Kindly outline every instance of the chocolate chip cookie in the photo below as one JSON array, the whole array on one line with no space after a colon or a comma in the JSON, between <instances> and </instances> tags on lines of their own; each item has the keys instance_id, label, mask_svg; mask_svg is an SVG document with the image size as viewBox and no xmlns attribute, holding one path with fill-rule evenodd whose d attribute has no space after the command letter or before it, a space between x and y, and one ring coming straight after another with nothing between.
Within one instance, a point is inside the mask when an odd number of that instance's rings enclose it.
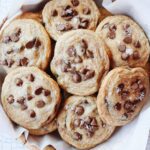
<instances>
[{"instance_id":1,"label":"chocolate chip cookie","mask_svg":"<svg viewBox=\"0 0 150 150\"><path fill-rule=\"evenodd\" d=\"M72 145L78 149L89 149L107 140L112 134L115 128L115 127L112 126L105 123L100 119L96 105L96 97L88 96L83 97L79 96L72 96L67 99L63 108L61 112L59 113L58 118L58 123L57 121L58 126L58 130L63 140Z\"/></svg>"},{"instance_id":2,"label":"chocolate chip cookie","mask_svg":"<svg viewBox=\"0 0 150 150\"><path fill-rule=\"evenodd\" d=\"M104 19L99 25L96 31L103 39L105 42L109 50L108 53L112 62L111 61L112 67L122 66L139 67L144 67L146 64L148 60L150 52L150 47L148 39L145 34L141 27L134 21L130 18L126 16L120 15L116 15L114 16L110 16Z\"/></svg>"},{"instance_id":3,"label":"chocolate chip cookie","mask_svg":"<svg viewBox=\"0 0 150 150\"><path fill-rule=\"evenodd\" d=\"M37 21L33 19L17 19L13 21L7 26L6 26L2 33L0 35L0 65L2 65L7 72L9 72L15 68L23 66L34 66L38 67L43 70L46 69L47 66L49 62L49 58L51 54L51 42L49 37L46 31L42 25Z\"/></svg>"},{"instance_id":4,"label":"chocolate chip cookie","mask_svg":"<svg viewBox=\"0 0 150 150\"><path fill-rule=\"evenodd\" d=\"M109 68L109 60L107 54L105 50L106 48L103 42L95 33L95 32L89 30L79 29L80 30L71 31L61 36L57 42L55 48L54 56L51 63L51 70L56 77L59 85L69 93L71 93L77 95L90 95L98 91L100 84L100 82L103 77L108 72Z\"/></svg>"},{"instance_id":5,"label":"chocolate chip cookie","mask_svg":"<svg viewBox=\"0 0 150 150\"><path fill-rule=\"evenodd\" d=\"M60 90L56 82L52 79L45 73L39 69L35 67L21 67L12 71L6 76L2 89L1 99L3 107L5 111L11 120L23 127L29 129L38 129L48 124L53 120L56 115L61 100L60 91Z\"/></svg>"},{"instance_id":6,"label":"chocolate chip cookie","mask_svg":"<svg viewBox=\"0 0 150 150\"><path fill-rule=\"evenodd\" d=\"M64 33L71 30L82 29L84 29L95 30L99 19L100 14L98 9L94 1L92 0L55 0L48 2L45 6L42 13L44 23L47 30L51 37L56 40Z\"/></svg>"},{"instance_id":7,"label":"chocolate chip cookie","mask_svg":"<svg viewBox=\"0 0 150 150\"><path fill-rule=\"evenodd\" d=\"M100 116L103 121L111 125L117 126L121 126L126 124L132 121L139 113L146 102L148 98L149 90L149 80L148 75L144 69L140 68L136 68L132 69L123 67L119 67L119 68L114 69L107 74L103 81L100 89L98 95L97 101L97 105Z\"/></svg>"}]
</instances>

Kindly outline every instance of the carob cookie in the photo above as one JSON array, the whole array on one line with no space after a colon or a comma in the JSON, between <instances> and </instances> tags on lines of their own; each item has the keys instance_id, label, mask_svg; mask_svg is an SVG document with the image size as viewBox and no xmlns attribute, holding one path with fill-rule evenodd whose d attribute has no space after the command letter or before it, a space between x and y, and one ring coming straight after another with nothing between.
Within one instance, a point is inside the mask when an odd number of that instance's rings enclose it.
<instances>
[{"instance_id":1,"label":"carob cookie","mask_svg":"<svg viewBox=\"0 0 150 150\"><path fill-rule=\"evenodd\" d=\"M52 132L56 130L57 128L57 121L55 118L54 120L50 122L50 123L46 125L41 127L42 128L36 129L29 129L29 133L32 135L38 135L36 136L40 135L44 135Z\"/></svg>"},{"instance_id":2,"label":"carob cookie","mask_svg":"<svg viewBox=\"0 0 150 150\"><path fill-rule=\"evenodd\" d=\"M45 6L42 13L44 24L45 22L45 26L50 35L51 36L56 40L65 32L72 30L80 29L84 29L95 30L99 19L100 14L98 9L94 1L92 0L55 0L48 2Z\"/></svg>"},{"instance_id":3,"label":"carob cookie","mask_svg":"<svg viewBox=\"0 0 150 150\"><path fill-rule=\"evenodd\" d=\"M47 66L49 62L49 58L51 54L51 44L50 39L46 31L42 25L37 21L33 19L17 19L13 21L12 21L9 25L5 27L3 31L0 35L0 65L2 65L7 72L9 72L15 68L22 66L34 66L38 67L43 70L46 69Z\"/></svg>"},{"instance_id":4,"label":"carob cookie","mask_svg":"<svg viewBox=\"0 0 150 150\"><path fill-rule=\"evenodd\" d=\"M99 35L101 37L102 37L109 49L108 53L112 62L112 67L121 66L140 67L141 67L145 66L148 60L150 52L150 47L149 42L144 32L140 27L139 25L135 23L132 19L126 16L121 15L117 15L115 16L111 16L104 19L99 25L96 31Z\"/></svg>"},{"instance_id":5,"label":"carob cookie","mask_svg":"<svg viewBox=\"0 0 150 150\"><path fill-rule=\"evenodd\" d=\"M139 113L146 102L148 98L149 90L149 80L148 75L144 69L140 68L136 68L132 69L123 67L119 67L119 68L114 69L107 74L102 83L98 94L97 101L97 105L100 116L103 121L111 125L117 126L121 126L126 124L132 121Z\"/></svg>"},{"instance_id":6,"label":"carob cookie","mask_svg":"<svg viewBox=\"0 0 150 150\"><path fill-rule=\"evenodd\" d=\"M98 91L102 77L108 72L109 68L109 60L106 52L105 51L106 48L103 42L93 31L80 29L79 30L71 31L67 33L60 37L56 44L55 49L55 51L53 59L51 63L51 70L56 77L58 82L62 88L66 90L68 92L77 95L90 95Z\"/></svg>"},{"instance_id":7,"label":"carob cookie","mask_svg":"<svg viewBox=\"0 0 150 150\"><path fill-rule=\"evenodd\" d=\"M5 111L12 121L28 129L38 129L46 125L52 121L56 115L61 100L60 91L60 90L56 82L45 73L39 69L35 67L20 67L10 72L6 77L4 83L2 87L2 91L1 98L3 107Z\"/></svg>"},{"instance_id":8,"label":"carob cookie","mask_svg":"<svg viewBox=\"0 0 150 150\"><path fill-rule=\"evenodd\" d=\"M114 126L109 125L105 123L100 119L96 105L96 97L88 96L84 97L78 96L70 96L66 101L64 107L60 113L59 113L57 122L59 134L60 134L63 140L72 145L78 149L89 149L103 142L109 138L112 134L115 128Z\"/></svg>"}]
</instances>

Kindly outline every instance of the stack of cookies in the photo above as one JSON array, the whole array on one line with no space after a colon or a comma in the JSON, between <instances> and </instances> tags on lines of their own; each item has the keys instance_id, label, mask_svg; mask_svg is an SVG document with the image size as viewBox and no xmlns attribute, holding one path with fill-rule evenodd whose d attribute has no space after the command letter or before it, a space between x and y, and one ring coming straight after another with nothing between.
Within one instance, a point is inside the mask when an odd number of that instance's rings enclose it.
<instances>
[{"instance_id":1,"label":"stack of cookies","mask_svg":"<svg viewBox=\"0 0 150 150\"><path fill-rule=\"evenodd\" d=\"M146 103L148 99L149 89L149 76L145 68L148 62L150 51L150 44L142 28L137 23L127 16L122 15L118 15L106 17L102 17L100 12L93 0L52 0L45 5L41 14L26 13L18 17L11 22L4 28L0 35L0 65L8 72L2 87L1 99L2 105L9 118L17 124L29 130L29 133L35 135L44 135L52 132L57 129L62 139L78 149L89 149L107 140L113 133L118 126L124 126L133 120L140 112L142 108ZM69 93L70 96L64 99L64 93ZM100 18L104 18L102 21Z\"/></svg>"}]
</instances>

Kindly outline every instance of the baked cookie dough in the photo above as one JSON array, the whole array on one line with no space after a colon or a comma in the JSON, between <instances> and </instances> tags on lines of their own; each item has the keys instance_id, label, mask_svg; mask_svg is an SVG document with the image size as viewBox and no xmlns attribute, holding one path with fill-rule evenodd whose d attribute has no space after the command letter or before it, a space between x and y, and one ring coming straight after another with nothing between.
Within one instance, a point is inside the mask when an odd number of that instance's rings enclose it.
<instances>
[{"instance_id":1,"label":"baked cookie dough","mask_svg":"<svg viewBox=\"0 0 150 150\"><path fill-rule=\"evenodd\" d=\"M51 69L52 73L56 76L58 83L61 87L69 93L71 93L77 95L90 95L98 91L100 84L100 82L104 75L108 72L109 68L109 60L106 52L105 51L106 48L103 42L95 33L95 32L88 30L78 29L80 30L71 31L61 36L57 42L55 47L54 56L51 62Z\"/></svg>"},{"instance_id":2,"label":"baked cookie dough","mask_svg":"<svg viewBox=\"0 0 150 150\"><path fill-rule=\"evenodd\" d=\"M136 68L132 69L123 67L119 67L114 69L107 74L104 79L101 85L98 95L97 99L97 103L98 111L102 120L108 124L116 126L122 126L132 121L139 113L146 102L148 98L149 90L149 80L148 75L144 69L140 68Z\"/></svg>"},{"instance_id":3,"label":"baked cookie dough","mask_svg":"<svg viewBox=\"0 0 150 150\"><path fill-rule=\"evenodd\" d=\"M44 24L45 22L45 26L48 32L53 39L56 40L64 33L71 30L82 29L84 29L95 30L99 19L100 14L98 9L94 1L92 0L55 0L48 2L45 6L42 13Z\"/></svg>"},{"instance_id":4,"label":"baked cookie dough","mask_svg":"<svg viewBox=\"0 0 150 150\"><path fill-rule=\"evenodd\" d=\"M72 145L78 149L89 149L107 140L112 134L115 128L115 127L109 125L103 122L100 118L97 110L96 103L96 97L88 96L72 96L67 99L63 108L61 112L59 113L58 118L58 123L57 121L58 126L58 130L63 140Z\"/></svg>"},{"instance_id":5,"label":"baked cookie dough","mask_svg":"<svg viewBox=\"0 0 150 150\"><path fill-rule=\"evenodd\" d=\"M16 19L11 22L8 26L6 26L0 35L0 65L2 65L6 71L7 72L9 72L15 68L23 66L34 66L38 67L43 70L47 67L51 53L51 42L49 37L46 31L42 25L37 21L33 19Z\"/></svg>"},{"instance_id":6,"label":"baked cookie dough","mask_svg":"<svg viewBox=\"0 0 150 150\"><path fill-rule=\"evenodd\" d=\"M44 126L43 126L39 129L29 129L29 133L32 135L37 135L38 136L47 134L52 132L56 130L57 128L57 120L55 119L48 124Z\"/></svg>"},{"instance_id":7,"label":"baked cookie dough","mask_svg":"<svg viewBox=\"0 0 150 150\"><path fill-rule=\"evenodd\" d=\"M1 99L3 107L9 118L16 123L25 128L30 129L38 129L46 125L52 121L56 115L56 114L58 110L61 99L60 92L60 90L56 82L45 73L39 69L35 67L20 67L10 72L6 77L3 84L2 89Z\"/></svg>"},{"instance_id":8,"label":"baked cookie dough","mask_svg":"<svg viewBox=\"0 0 150 150\"><path fill-rule=\"evenodd\" d=\"M100 37L102 37L106 44L109 50L108 53L111 60L112 67L124 66L137 67L144 67L146 64L148 60L150 52L150 47L148 39L145 34L144 32L139 25L130 18L126 16L122 15L117 15L113 16L110 16L104 19L99 25L96 31Z\"/></svg>"}]
</instances>

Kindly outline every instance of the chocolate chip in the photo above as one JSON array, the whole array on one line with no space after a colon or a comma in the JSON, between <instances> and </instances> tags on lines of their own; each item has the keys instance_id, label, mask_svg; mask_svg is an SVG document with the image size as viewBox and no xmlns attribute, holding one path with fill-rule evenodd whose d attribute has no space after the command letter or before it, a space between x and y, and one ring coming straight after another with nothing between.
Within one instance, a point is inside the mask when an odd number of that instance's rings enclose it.
<instances>
[{"instance_id":1,"label":"chocolate chip","mask_svg":"<svg viewBox=\"0 0 150 150\"><path fill-rule=\"evenodd\" d=\"M21 110L26 110L28 108L27 105L23 104L21 106Z\"/></svg>"},{"instance_id":2,"label":"chocolate chip","mask_svg":"<svg viewBox=\"0 0 150 150\"><path fill-rule=\"evenodd\" d=\"M35 78L33 74L29 74L27 77L28 80L32 82L36 79Z\"/></svg>"},{"instance_id":3,"label":"chocolate chip","mask_svg":"<svg viewBox=\"0 0 150 150\"><path fill-rule=\"evenodd\" d=\"M83 74L86 74L89 70L86 68L81 68L79 72Z\"/></svg>"},{"instance_id":4,"label":"chocolate chip","mask_svg":"<svg viewBox=\"0 0 150 150\"><path fill-rule=\"evenodd\" d=\"M88 70L84 77L83 76L83 80L86 80L91 78L94 77L95 73L95 71L93 70Z\"/></svg>"},{"instance_id":5,"label":"chocolate chip","mask_svg":"<svg viewBox=\"0 0 150 150\"><path fill-rule=\"evenodd\" d=\"M33 99L33 96L29 94L27 96L27 100L29 101Z\"/></svg>"},{"instance_id":6,"label":"chocolate chip","mask_svg":"<svg viewBox=\"0 0 150 150\"><path fill-rule=\"evenodd\" d=\"M64 5L64 10L70 9L72 7L70 5L66 5L65 7Z\"/></svg>"},{"instance_id":7,"label":"chocolate chip","mask_svg":"<svg viewBox=\"0 0 150 150\"><path fill-rule=\"evenodd\" d=\"M76 50L74 46L70 46L67 50L67 53L70 57L74 57L76 54Z\"/></svg>"},{"instance_id":8,"label":"chocolate chip","mask_svg":"<svg viewBox=\"0 0 150 150\"><path fill-rule=\"evenodd\" d=\"M26 43L25 47L28 49L30 49L34 47L36 41L35 37L34 39Z\"/></svg>"},{"instance_id":9,"label":"chocolate chip","mask_svg":"<svg viewBox=\"0 0 150 150\"><path fill-rule=\"evenodd\" d=\"M40 95L42 93L43 89L43 87L38 87L35 91L35 95Z\"/></svg>"},{"instance_id":10,"label":"chocolate chip","mask_svg":"<svg viewBox=\"0 0 150 150\"><path fill-rule=\"evenodd\" d=\"M67 21L72 19L74 16L78 15L78 12L74 9L70 7L66 8L61 12L61 17L63 17L66 21L67 19Z\"/></svg>"},{"instance_id":11,"label":"chocolate chip","mask_svg":"<svg viewBox=\"0 0 150 150\"><path fill-rule=\"evenodd\" d=\"M139 52L138 51L134 51L133 54L133 59L136 60L140 58Z\"/></svg>"},{"instance_id":12,"label":"chocolate chip","mask_svg":"<svg viewBox=\"0 0 150 150\"><path fill-rule=\"evenodd\" d=\"M41 108L45 106L45 102L42 100L40 100L36 102L36 106L39 108Z\"/></svg>"},{"instance_id":13,"label":"chocolate chip","mask_svg":"<svg viewBox=\"0 0 150 150\"><path fill-rule=\"evenodd\" d=\"M97 126L97 120L94 118L93 118L90 124L90 125L95 126Z\"/></svg>"},{"instance_id":14,"label":"chocolate chip","mask_svg":"<svg viewBox=\"0 0 150 150\"><path fill-rule=\"evenodd\" d=\"M117 110L120 111L121 109L121 104L119 103L115 103L117 104L113 107Z\"/></svg>"},{"instance_id":15,"label":"chocolate chip","mask_svg":"<svg viewBox=\"0 0 150 150\"><path fill-rule=\"evenodd\" d=\"M82 39L80 43L82 48L87 49L88 47L87 41L83 39Z\"/></svg>"},{"instance_id":16,"label":"chocolate chip","mask_svg":"<svg viewBox=\"0 0 150 150\"><path fill-rule=\"evenodd\" d=\"M14 34L13 32L10 36L11 41L15 42L19 41L19 37L21 32L21 29L20 28L16 28Z\"/></svg>"},{"instance_id":17,"label":"chocolate chip","mask_svg":"<svg viewBox=\"0 0 150 150\"><path fill-rule=\"evenodd\" d=\"M17 99L17 103L22 104L24 104L25 98L24 97L20 97Z\"/></svg>"},{"instance_id":18,"label":"chocolate chip","mask_svg":"<svg viewBox=\"0 0 150 150\"><path fill-rule=\"evenodd\" d=\"M71 67L67 64L66 64L62 66L61 69L62 72L68 72L68 68L69 68Z\"/></svg>"},{"instance_id":19,"label":"chocolate chip","mask_svg":"<svg viewBox=\"0 0 150 150\"><path fill-rule=\"evenodd\" d=\"M80 120L78 119L77 118L74 122L74 127L79 127L80 125Z\"/></svg>"},{"instance_id":20,"label":"chocolate chip","mask_svg":"<svg viewBox=\"0 0 150 150\"><path fill-rule=\"evenodd\" d=\"M130 91L122 91L121 93L121 97L123 100L127 99L130 93L128 92Z\"/></svg>"},{"instance_id":21,"label":"chocolate chip","mask_svg":"<svg viewBox=\"0 0 150 150\"><path fill-rule=\"evenodd\" d=\"M7 44L7 42L8 44L11 40L9 36L4 36L2 40L2 42Z\"/></svg>"},{"instance_id":22,"label":"chocolate chip","mask_svg":"<svg viewBox=\"0 0 150 150\"><path fill-rule=\"evenodd\" d=\"M141 100L135 100L131 103L134 105L138 104L140 101Z\"/></svg>"},{"instance_id":23,"label":"chocolate chip","mask_svg":"<svg viewBox=\"0 0 150 150\"><path fill-rule=\"evenodd\" d=\"M75 113L80 116L84 113L84 108L81 106L77 106L75 109Z\"/></svg>"},{"instance_id":24,"label":"chocolate chip","mask_svg":"<svg viewBox=\"0 0 150 150\"><path fill-rule=\"evenodd\" d=\"M73 28L71 24L67 23L65 26L65 31L71 30Z\"/></svg>"},{"instance_id":25,"label":"chocolate chip","mask_svg":"<svg viewBox=\"0 0 150 150\"><path fill-rule=\"evenodd\" d=\"M114 31L114 33L117 29L117 28L115 24L111 24L110 26L109 24L109 29L110 31Z\"/></svg>"},{"instance_id":26,"label":"chocolate chip","mask_svg":"<svg viewBox=\"0 0 150 150\"><path fill-rule=\"evenodd\" d=\"M132 42L132 37L131 36L127 36L122 40L127 44L133 43Z\"/></svg>"},{"instance_id":27,"label":"chocolate chip","mask_svg":"<svg viewBox=\"0 0 150 150\"><path fill-rule=\"evenodd\" d=\"M131 29L129 24L127 24L123 26L123 30L125 31L125 35L129 35L127 36L131 35L132 30Z\"/></svg>"},{"instance_id":28,"label":"chocolate chip","mask_svg":"<svg viewBox=\"0 0 150 150\"><path fill-rule=\"evenodd\" d=\"M30 116L31 118L35 118L36 116L36 114L34 110L30 110Z\"/></svg>"},{"instance_id":29,"label":"chocolate chip","mask_svg":"<svg viewBox=\"0 0 150 150\"><path fill-rule=\"evenodd\" d=\"M56 9L55 9L51 11L51 15L54 17L58 15L58 13Z\"/></svg>"},{"instance_id":30,"label":"chocolate chip","mask_svg":"<svg viewBox=\"0 0 150 150\"><path fill-rule=\"evenodd\" d=\"M102 121L101 120L101 124L104 129L106 126L106 124Z\"/></svg>"},{"instance_id":31,"label":"chocolate chip","mask_svg":"<svg viewBox=\"0 0 150 150\"><path fill-rule=\"evenodd\" d=\"M49 96L50 95L50 91L45 89L44 88L43 92L45 96Z\"/></svg>"},{"instance_id":32,"label":"chocolate chip","mask_svg":"<svg viewBox=\"0 0 150 150\"><path fill-rule=\"evenodd\" d=\"M10 37L11 41L15 42L19 41L19 36L17 36L14 32Z\"/></svg>"},{"instance_id":33,"label":"chocolate chip","mask_svg":"<svg viewBox=\"0 0 150 150\"><path fill-rule=\"evenodd\" d=\"M81 140L82 139L82 135L80 133L76 132L75 132L73 136L73 139L77 140Z\"/></svg>"},{"instance_id":34,"label":"chocolate chip","mask_svg":"<svg viewBox=\"0 0 150 150\"><path fill-rule=\"evenodd\" d=\"M14 34L15 32L16 36L20 36L21 32L21 29L20 28L16 28Z\"/></svg>"},{"instance_id":35,"label":"chocolate chip","mask_svg":"<svg viewBox=\"0 0 150 150\"><path fill-rule=\"evenodd\" d=\"M80 29L87 29L89 25L89 20L85 18L80 18L80 23L78 27Z\"/></svg>"},{"instance_id":36,"label":"chocolate chip","mask_svg":"<svg viewBox=\"0 0 150 150\"><path fill-rule=\"evenodd\" d=\"M118 48L120 52L125 52L126 48L126 45L124 44L120 44Z\"/></svg>"},{"instance_id":37,"label":"chocolate chip","mask_svg":"<svg viewBox=\"0 0 150 150\"><path fill-rule=\"evenodd\" d=\"M110 39L115 39L116 35L115 31L109 31L107 35Z\"/></svg>"},{"instance_id":38,"label":"chocolate chip","mask_svg":"<svg viewBox=\"0 0 150 150\"><path fill-rule=\"evenodd\" d=\"M20 65L23 66L27 66L29 62L28 58L25 57L20 60Z\"/></svg>"},{"instance_id":39,"label":"chocolate chip","mask_svg":"<svg viewBox=\"0 0 150 150\"><path fill-rule=\"evenodd\" d=\"M124 109L128 111L131 111L133 109L133 105L132 102L128 101L127 100L124 104Z\"/></svg>"},{"instance_id":40,"label":"chocolate chip","mask_svg":"<svg viewBox=\"0 0 150 150\"><path fill-rule=\"evenodd\" d=\"M82 58L79 56L78 56L74 58L74 62L77 63L81 63L82 62Z\"/></svg>"},{"instance_id":41,"label":"chocolate chip","mask_svg":"<svg viewBox=\"0 0 150 150\"><path fill-rule=\"evenodd\" d=\"M121 54L122 61L123 60L127 60L129 58L129 54L128 54L125 52Z\"/></svg>"},{"instance_id":42,"label":"chocolate chip","mask_svg":"<svg viewBox=\"0 0 150 150\"><path fill-rule=\"evenodd\" d=\"M41 41L38 39L36 39L35 46L37 48L39 48L41 45Z\"/></svg>"},{"instance_id":43,"label":"chocolate chip","mask_svg":"<svg viewBox=\"0 0 150 150\"><path fill-rule=\"evenodd\" d=\"M7 63L8 67L10 67L14 64L14 60L10 59L6 61L8 62Z\"/></svg>"},{"instance_id":44,"label":"chocolate chip","mask_svg":"<svg viewBox=\"0 0 150 150\"><path fill-rule=\"evenodd\" d=\"M138 41L134 42L135 49L136 48L141 48L141 45L139 41Z\"/></svg>"},{"instance_id":45,"label":"chocolate chip","mask_svg":"<svg viewBox=\"0 0 150 150\"><path fill-rule=\"evenodd\" d=\"M135 90L138 89L139 85L138 87L138 83L133 83L132 82L131 89Z\"/></svg>"},{"instance_id":46,"label":"chocolate chip","mask_svg":"<svg viewBox=\"0 0 150 150\"><path fill-rule=\"evenodd\" d=\"M89 50L86 50L86 54L87 58L94 58L93 52Z\"/></svg>"},{"instance_id":47,"label":"chocolate chip","mask_svg":"<svg viewBox=\"0 0 150 150\"><path fill-rule=\"evenodd\" d=\"M81 82L81 78L80 74L76 73L74 73L72 77L72 80L76 83L77 83Z\"/></svg>"},{"instance_id":48,"label":"chocolate chip","mask_svg":"<svg viewBox=\"0 0 150 150\"><path fill-rule=\"evenodd\" d=\"M75 7L79 5L79 0L71 0L72 5L75 6Z\"/></svg>"},{"instance_id":49,"label":"chocolate chip","mask_svg":"<svg viewBox=\"0 0 150 150\"><path fill-rule=\"evenodd\" d=\"M11 104L14 102L14 97L15 96L11 95L7 98L8 103Z\"/></svg>"},{"instance_id":50,"label":"chocolate chip","mask_svg":"<svg viewBox=\"0 0 150 150\"><path fill-rule=\"evenodd\" d=\"M121 92L124 88L124 84L122 83L118 85L118 88Z\"/></svg>"},{"instance_id":51,"label":"chocolate chip","mask_svg":"<svg viewBox=\"0 0 150 150\"><path fill-rule=\"evenodd\" d=\"M16 81L16 85L20 87L21 86L23 85L23 80L19 78L17 78Z\"/></svg>"},{"instance_id":52,"label":"chocolate chip","mask_svg":"<svg viewBox=\"0 0 150 150\"><path fill-rule=\"evenodd\" d=\"M123 116L127 118L128 118L128 114L126 113L124 113Z\"/></svg>"},{"instance_id":53,"label":"chocolate chip","mask_svg":"<svg viewBox=\"0 0 150 150\"><path fill-rule=\"evenodd\" d=\"M26 47L22 45L20 48L21 49L16 49L13 51L17 51L18 53L18 51L22 52L25 48Z\"/></svg>"},{"instance_id":54,"label":"chocolate chip","mask_svg":"<svg viewBox=\"0 0 150 150\"><path fill-rule=\"evenodd\" d=\"M83 9L83 14L87 15L91 13L91 10L87 7Z\"/></svg>"},{"instance_id":55,"label":"chocolate chip","mask_svg":"<svg viewBox=\"0 0 150 150\"><path fill-rule=\"evenodd\" d=\"M8 49L7 54L10 54L14 52L12 49L10 50L9 51Z\"/></svg>"}]
</instances>

